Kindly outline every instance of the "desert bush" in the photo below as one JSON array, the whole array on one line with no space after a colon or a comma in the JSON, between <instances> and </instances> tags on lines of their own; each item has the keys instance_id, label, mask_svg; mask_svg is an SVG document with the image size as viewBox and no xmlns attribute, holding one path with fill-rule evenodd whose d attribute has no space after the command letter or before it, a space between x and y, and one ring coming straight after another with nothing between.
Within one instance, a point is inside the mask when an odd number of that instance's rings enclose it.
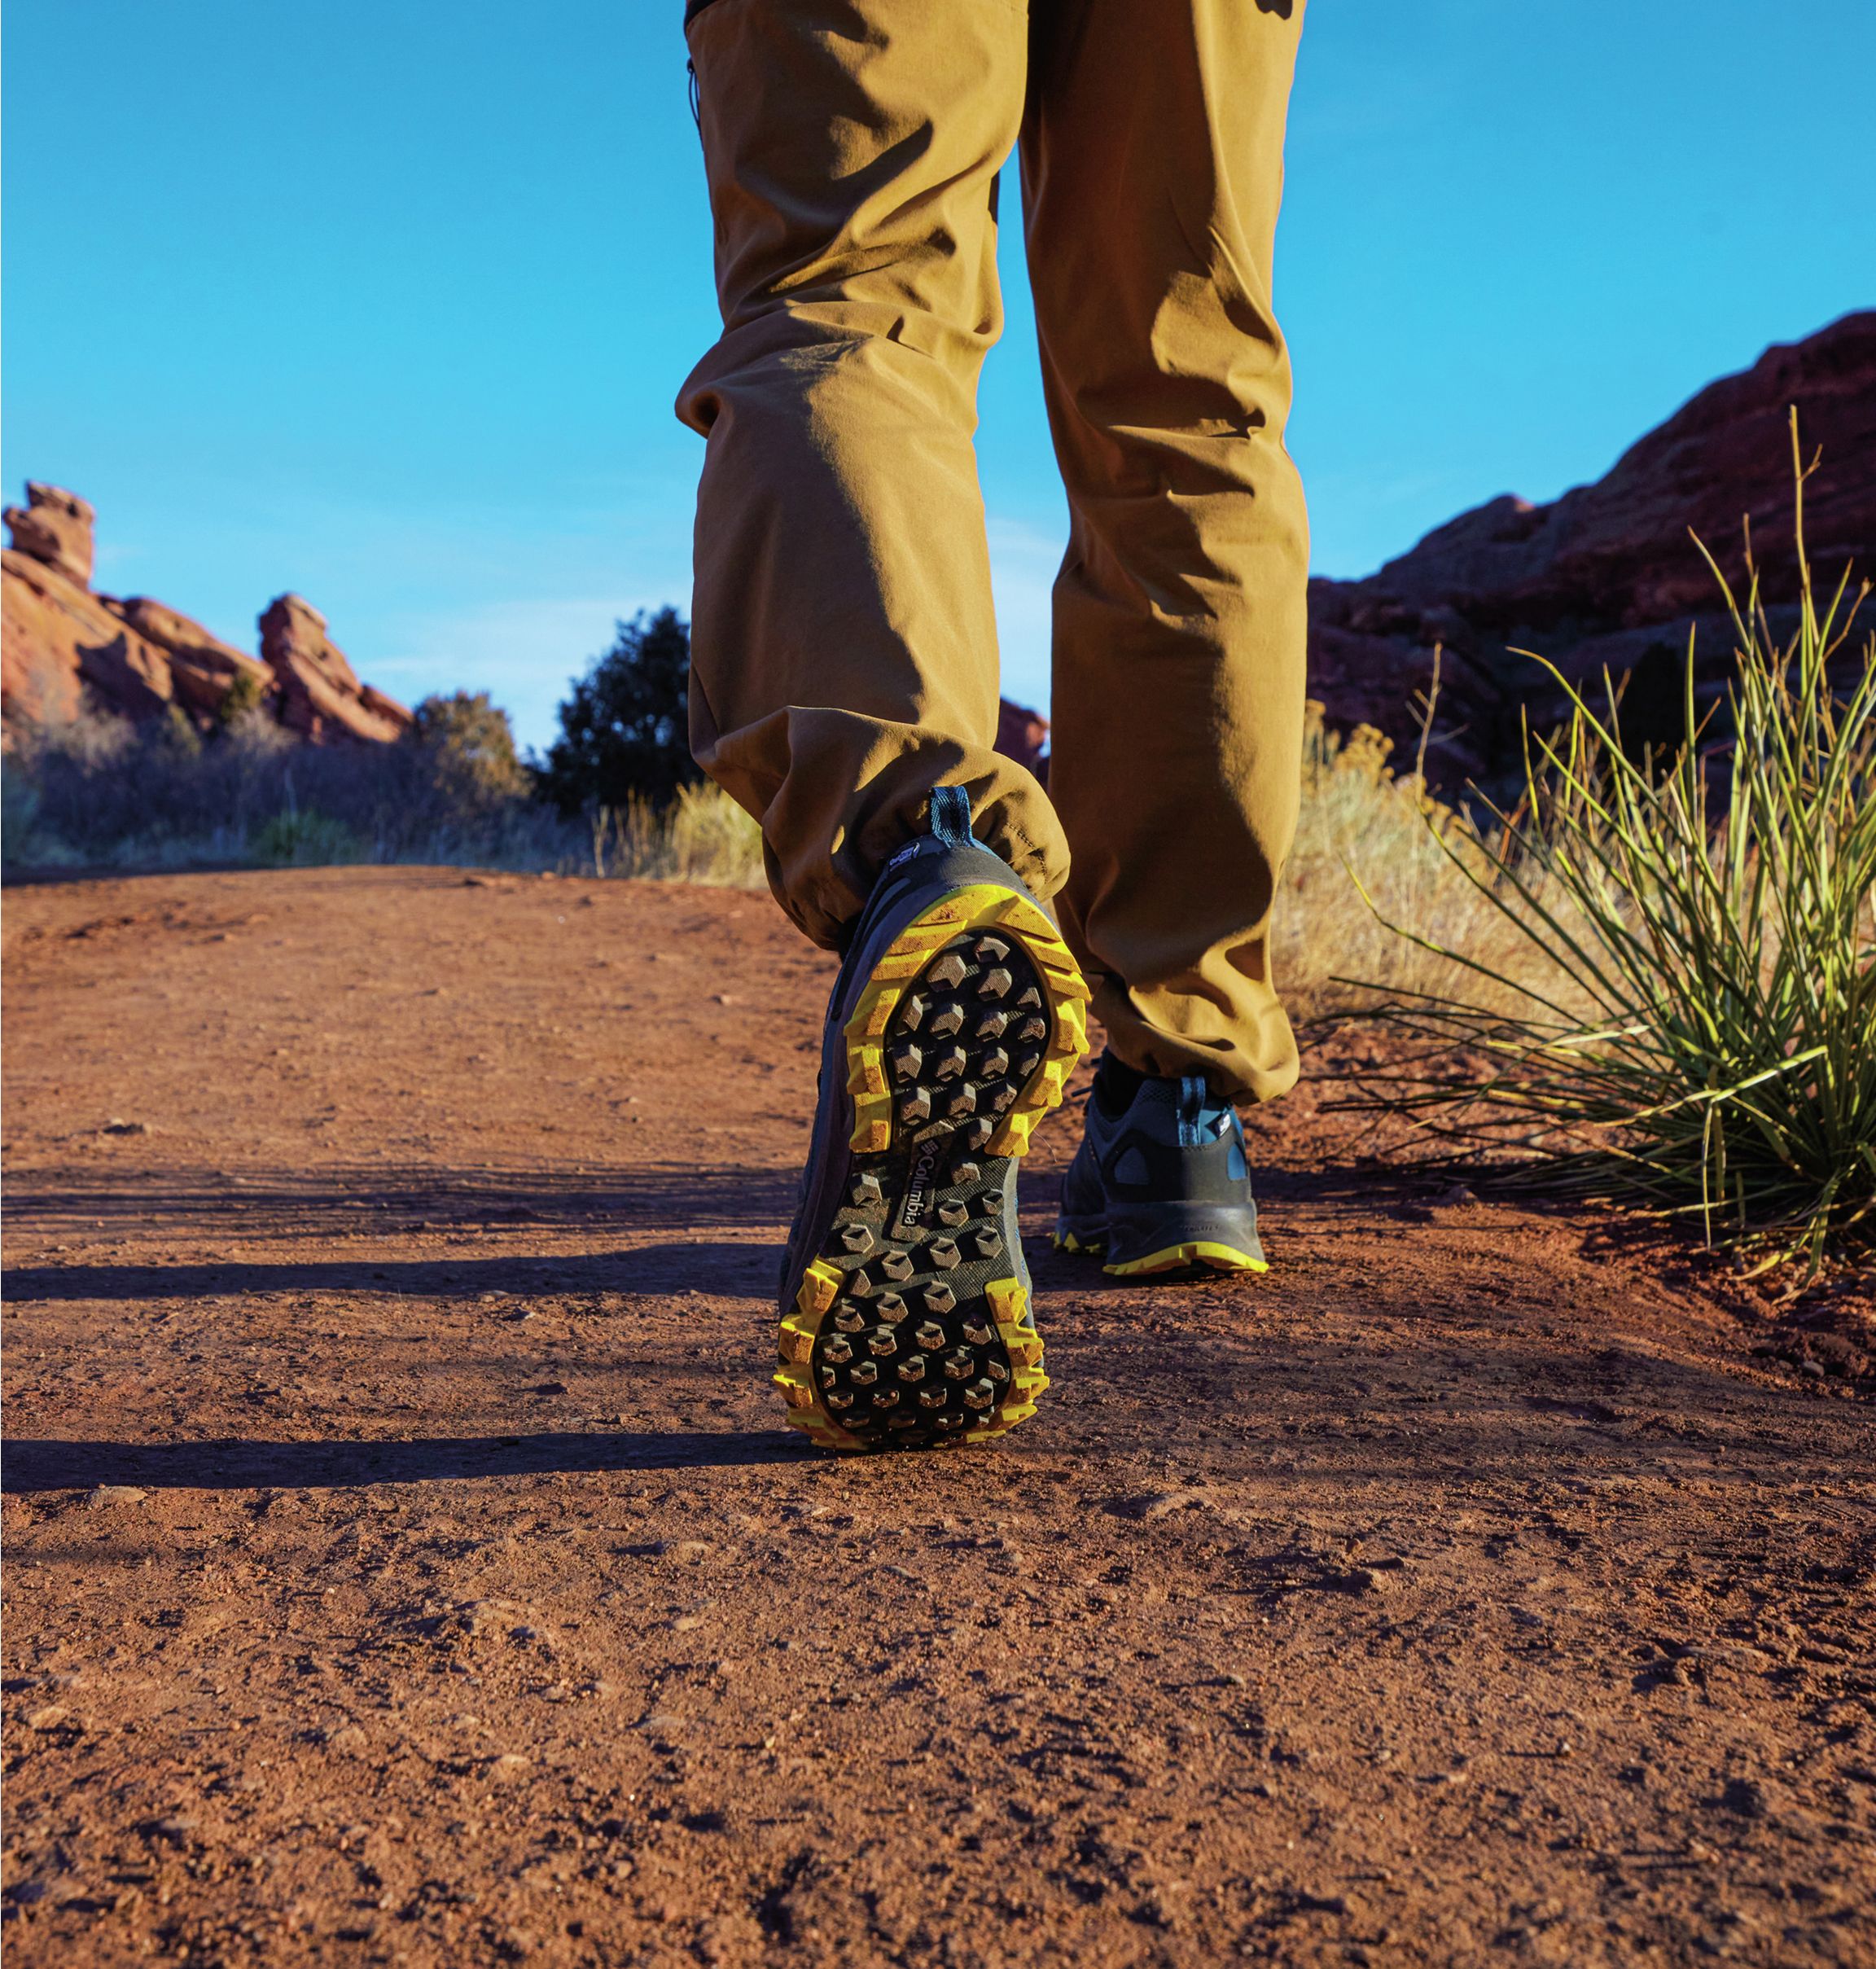
<instances>
[{"instance_id":1,"label":"desert bush","mask_svg":"<svg viewBox=\"0 0 1876 1969\"><path fill-rule=\"evenodd\" d=\"M508 713L493 704L487 691L427 696L414 709L413 724L402 741L423 754L426 778L439 798L461 814L483 813L531 792L530 775L518 756Z\"/></svg>"},{"instance_id":2,"label":"desert bush","mask_svg":"<svg viewBox=\"0 0 1876 1969\"><path fill-rule=\"evenodd\" d=\"M1493 813L1491 831L1435 832L1442 851L1514 938L1517 963L1508 963L1395 918L1405 942L1457 967L1481 989L1465 995L1396 990L1380 1015L1409 1040L1407 1055L1370 1084L1361 1099L1412 1118L1463 1157L1519 1151L1514 1173L1549 1189L1620 1197L1698 1225L1709 1242L1730 1243L1764 1269L1796 1261L1810 1277L1830 1254L1868 1251L1876 1235L1876 634L1854 647L1848 573L1821 607L1803 546L1803 467L1793 425L1799 610L1795 634L1780 645L1769 627L1747 542L1748 593L1738 599L1711 559L1734 622L1737 660L1722 721L1697 713L1690 643L1681 735L1668 758L1624 747L1617 691L1600 714L1549 664L1568 695L1568 723L1554 738L1527 737L1525 794L1514 813Z\"/></svg>"},{"instance_id":3,"label":"desert bush","mask_svg":"<svg viewBox=\"0 0 1876 1969\"><path fill-rule=\"evenodd\" d=\"M36 785L15 755L10 753L0 758L0 845L10 866L55 867L81 859L42 822L42 802Z\"/></svg>"},{"instance_id":4,"label":"desert bush","mask_svg":"<svg viewBox=\"0 0 1876 1969\"><path fill-rule=\"evenodd\" d=\"M485 748L460 744L452 713L442 731L392 744L353 743L315 746L294 737L261 710L249 710L205 741L160 719L138 726L95 715L19 735L5 765L8 803L5 852L9 862L127 866L252 861L414 860L552 866L580 858L583 833L516 791L500 794L491 786Z\"/></svg>"},{"instance_id":5,"label":"desert bush","mask_svg":"<svg viewBox=\"0 0 1876 1969\"><path fill-rule=\"evenodd\" d=\"M764 882L757 825L712 785L686 785L661 808L641 796L574 821L533 795L527 769L516 760L506 717L480 694L425 699L411 733L397 744L311 745L285 731L263 710L251 710L204 741L156 721L141 726L88 714L71 723L20 732L0 767L0 837L10 866L144 867L236 863L289 866L359 862L432 862L760 887Z\"/></svg>"},{"instance_id":6,"label":"desert bush","mask_svg":"<svg viewBox=\"0 0 1876 1969\"><path fill-rule=\"evenodd\" d=\"M255 832L251 851L254 859L268 866L327 866L366 860L367 844L357 831L314 809L295 808L274 814Z\"/></svg>"},{"instance_id":7,"label":"desert bush","mask_svg":"<svg viewBox=\"0 0 1876 1969\"><path fill-rule=\"evenodd\" d=\"M687 735L690 643L688 626L673 607L666 607L617 625L614 643L592 664L559 709L561 733L550 746L541 772L541 790L566 816L593 815L603 808L623 813L634 799L662 808L683 787L703 778L690 754Z\"/></svg>"},{"instance_id":8,"label":"desert bush","mask_svg":"<svg viewBox=\"0 0 1876 1969\"><path fill-rule=\"evenodd\" d=\"M267 701L267 686L257 675L243 670L234 676L214 711L214 722L224 730L249 717L263 711Z\"/></svg>"}]
</instances>

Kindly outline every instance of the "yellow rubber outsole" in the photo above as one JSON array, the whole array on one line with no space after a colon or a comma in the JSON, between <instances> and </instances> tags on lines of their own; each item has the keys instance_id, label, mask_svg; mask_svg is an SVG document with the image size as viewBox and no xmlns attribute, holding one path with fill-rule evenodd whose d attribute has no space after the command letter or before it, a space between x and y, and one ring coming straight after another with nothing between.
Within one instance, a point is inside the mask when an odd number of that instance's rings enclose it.
<instances>
[{"instance_id":1,"label":"yellow rubber outsole","mask_svg":"<svg viewBox=\"0 0 1876 1969\"><path fill-rule=\"evenodd\" d=\"M1267 1261L1254 1257L1233 1246L1208 1240L1194 1240L1168 1247L1136 1260L1103 1266L1103 1270L1113 1276L1147 1275L1199 1268L1230 1272L1265 1273L1269 1269ZM1051 1239L1055 1249L1073 1255L1099 1255L1103 1245L1085 1243L1072 1232L1057 1232Z\"/></svg>"},{"instance_id":2,"label":"yellow rubber outsole","mask_svg":"<svg viewBox=\"0 0 1876 1969\"><path fill-rule=\"evenodd\" d=\"M1026 899L995 884L962 887L935 903L903 931L877 963L847 1024L848 1083L856 1116L849 1145L858 1153L884 1151L892 1141L892 1099L883 1042L892 1015L927 963L943 945L961 934L998 929L1018 936L1041 973L1050 1000L1051 1036L1043 1059L985 1149L993 1156L1021 1156L1043 1115L1060 1104L1068 1079L1088 1049L1085 1006L1091 994L1067 947L1043 911Z\"/></svg>"},{"instance_id":3,"label":"yellow rubber outsole","mask_svg":"<svg viewBox=\"0 0 1876 1969\"><path fill-rule=\"evenodd\" d=\"M1228 1273L1245 1272L1260 1274L1269 1270L1267 1262L1222 1243L1200 1240L1180 1243L1134 1260L1103 1265L1102 1270L1108 1275L1120 1277L1142 1276L1200 1268Z\"/></svg>"},{"instance_id":4,"label":"yellow rubber outsole","mask_svg":"<svg viewBox=\"0 0 1876 1969\"><path fill-rule=\"evenodd\" d=\"M893 1015L936 954L961 936L993 930L1019 940L1041 977L1051 1029L1042 1057L982 1150L990 1158L1021 1158L1041 1118L1061 1103L1067 1081L1088 1048L1085 1008L1090 991L1048 916L1027 899L996 884L962 886L934 902L900 933L875 965L845 1026L848 1092L855 1115L848 1146L857 1154L879 1154L893 1147L895 1124L885 1046ZM792 1307L779 1322L778 1385L787 1405L787 1419L821 1447L845 1452L891 1448L892 1442L867 1440L844 1427L822 1403L813 1378L812 1359L822 1324L840 1293L844 1277L837 1266L817 1257L806 1269ZM1042 1349L1023 1283L1012 1277L989 1282L983 1289L1010 1366L1010 1388L990 1419L947 1440L966 1442L989 1441L1029 1419L1049 1382L1042 1369Z\"/></svg>"}]
</instances>

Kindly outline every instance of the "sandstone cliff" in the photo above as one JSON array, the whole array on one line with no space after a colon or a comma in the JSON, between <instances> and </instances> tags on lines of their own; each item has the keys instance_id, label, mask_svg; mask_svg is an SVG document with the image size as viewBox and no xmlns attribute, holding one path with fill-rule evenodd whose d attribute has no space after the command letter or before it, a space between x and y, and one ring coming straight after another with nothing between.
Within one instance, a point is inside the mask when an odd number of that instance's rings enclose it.
<instances>
[{"instance_id":1,"label":"sandstone cliff","mask_svg":"<svg viewBox=\"0 0 1876 1969\"><path fill-rule=\"evenodd\" d=\"M1742 520L1748 519L1768 603L1788 605L1795 595L1789 408L1797 406L1806 451L1821 450L1821 467L1805 489L1807 551L1820 582L1833 587L1848 560L1876 576L1876 310L1851 314L1801 342L1771 348L1750 370L1712 384L1632 447L1602 480L1541 506L1506 495L1458 516L1365 580L1311 583L1311 690L1334 724L1374 723L1407 748L1418 735L1411 699L1427 685L1435 643L1446 650L1429 776L1453 788L1469 777L1490 785L1518 767L1521 710L1542 729L1562 715L1563 699L1537 665L1511 649L1541 651L1574 681L1632 673L1624 721L1636 738L1669 739L1678 728L1687 629L1696 627L1703 688L1716 692L1729 668L1732 634L1716 583L1688 536L1697 532L1731 579L1743 584Z\"/></svg>"}]
</instances>

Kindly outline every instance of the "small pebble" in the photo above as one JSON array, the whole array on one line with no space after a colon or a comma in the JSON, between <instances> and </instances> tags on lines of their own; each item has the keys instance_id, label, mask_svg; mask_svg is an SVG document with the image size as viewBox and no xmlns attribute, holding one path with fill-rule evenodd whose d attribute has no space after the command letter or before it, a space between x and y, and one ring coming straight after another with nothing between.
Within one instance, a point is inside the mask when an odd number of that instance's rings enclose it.
<instances>
[{"instance_id":1,"label":"small pebble","mask_svg":"<svg viewBox=\"0 0 1876 1969\"><path fill-rule=\"evenodd\" d=\"M147 1494L145 1490L134 1486L116 1484L99 1484L88 1493L85 1500L86 1508L95 1511L116 1506L137 1504L146 1501Z\"/></svg>"}]
</instances>

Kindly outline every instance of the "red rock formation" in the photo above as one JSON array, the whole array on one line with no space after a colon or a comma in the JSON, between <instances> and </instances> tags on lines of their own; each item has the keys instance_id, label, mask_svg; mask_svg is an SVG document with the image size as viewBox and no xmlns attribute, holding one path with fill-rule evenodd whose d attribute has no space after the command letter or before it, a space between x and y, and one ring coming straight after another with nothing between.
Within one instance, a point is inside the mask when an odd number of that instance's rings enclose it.
<instances>
[{"instance_id":1,"label":"red rock formation","mask_svg":"<svg viewBox=\"0 0 1876 1969\"><path fill-rule=\"evenodd\" d=\"M1041 714L1006 699L1000 699L995 750L1046 779L1046 765L1043 754L1048 741L1050 721Z\"/></svg>"},{"instance_id":2,"label":"red rock formation","mask_svg":"<svg viewBox=\"0 0 1876 1969\"><path fill-rule=\"evenodd\" d=\"M56 487L31 482L27 507L6 509L14 545L0 554L3 650L0 651L0 711L9 740L21 725L68 722L87 704L136 721L179 710L205 730L217 721L230 691L242 684L245 698L270 706L286 726L314 742L342 737L384 741L396 739L412 721L406 708L360 680L327 635L323 617L297 596L280 597L261 620L265 661L235 649L186 616L147 597L121 600L90 591L93 510L87 502Z\"/></svg>"},{"instance_id":3,"label":"red rock formation","mask_svg":"<svg viewBox=\"0 0 1876 1969\"><path fill-rule=\"evenodd\" d=\"M172 701L173 690L167 655L127 626L107 603L46 564L15 549L0 550L0 613L4 619L3 660L0 660L0 713L9 731L24 721L63 722L76 716L86 696L134 719L161 714Z\"/></svg>"},{"instance_id":4,"label":"red rock formation","mask_svg":"<svg viewBox=\"0 0 1876 1969\"><path fill-rule=\"evenodd\" d=\"M87 502L59 488L40 482L27 482L27 507L7 507L0 516L12 532L14 548L47 566L81 590L88 588L94 562L94 510Z\"/></svg>"},{"instance_id":5,"label":"red rock formation","mask_svg":"<svg viewBox=\"0 0 1876 1969\"><path fill-rule=\"evenodd\" d=\"M413 721L409 710L360 682L341 651L327 638L326 618L302 598L288 593L276 599L259 618L262 656L280 690L279 720L289 729L316 741L340 735L386 741L396 739Z\"/></svg>"},{"instance_id":6,"label":"red rock formation","mask_svg":"<svg viewBox=\"0 0 1876 1969\"><path fill-rule=\"evenodd\" d=\"M1361 581L1310 584L1312 690L1335 724L1374 723L1406 748L1418 735L1412 698L1427 685L1435 642L1446 650L1430 774L1451 787L1470 777L1489 784L1517 769L1522 712L1542 729L1562 715L1562 694L1517 647L1542 652L1575 682L1631 673L1624 721L1634 737L1670 738L1677 728L1688 628L1695 627L1704 689L1716 691L1730 664L1731 631L1713 577L1688 536L1692 528L1735 582L1743 581L1742 520L1748 518L1767 602L1788 605L1795 594L1789 408L1797 406L1806 452L1821 450L1822 465L1805 490L1807 546L1813 570L1833 585L1847 560L1876 575L1876 310L1852 314L1799 344L1772 347L1751 370L1714 383L1629 449L1604 479L1541 507L1505 496L1449 521L1405 555Z\"/></svg>"},{"instance_id":7,"label":"red rock formation","mask_svg":"<svg viewBox=\"0 0 1876 1969\"><path fill-rule=\"evenodd\" d=\"M203 626L161 603L138 596L111 606L126 624L168 655L174 699L204 718L215 717L229 691L241 679L249 679L262 702L274 696L277 686L266 664L216 638Z\"/></svg>"}]
</instances>

